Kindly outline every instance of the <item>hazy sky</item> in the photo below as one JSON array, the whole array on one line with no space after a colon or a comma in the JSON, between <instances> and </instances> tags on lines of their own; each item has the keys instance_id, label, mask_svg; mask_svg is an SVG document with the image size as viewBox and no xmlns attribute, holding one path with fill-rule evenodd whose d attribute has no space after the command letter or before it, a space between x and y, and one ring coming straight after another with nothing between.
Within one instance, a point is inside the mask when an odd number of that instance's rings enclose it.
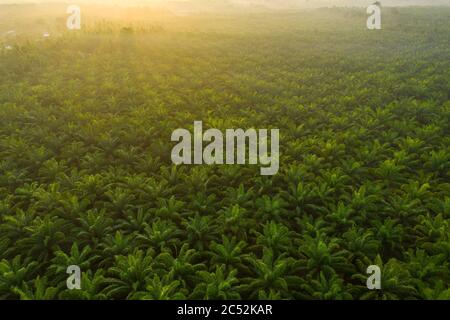
<instances>
[{"instance_id":1,"label":"hazy sky","mask_svg":"<svg viewBox=\"0 0 450 320\"><path fill-rule=\"evenodd\" d=\"M366 6L371 3L375 2L375 0L0 0L0 4L21 3L43 3L58 2L75 4L98 3L102 3L126 5L132 5L159 4L179 2L203 3L205 4L212 5L215 3L223 3L225 2L237 4L261 4L274 7L293 6L331 6L335 5L354 6ZM381 3L388 6L393 5L450 5L450 0L380 0Z\"/></svg>"}]
</instances>

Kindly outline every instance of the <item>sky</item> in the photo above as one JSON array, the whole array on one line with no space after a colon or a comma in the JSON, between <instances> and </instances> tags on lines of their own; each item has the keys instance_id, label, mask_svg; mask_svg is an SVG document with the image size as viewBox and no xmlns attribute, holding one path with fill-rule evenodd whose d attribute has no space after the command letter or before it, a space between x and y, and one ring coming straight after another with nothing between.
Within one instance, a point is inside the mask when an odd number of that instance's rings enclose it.
<instances>
[{"instance_id":1,"label":"sky","mask_svg":"<svg viewBox=\"0 0 450 320\"><path fill-rule=\"evenodd\" d=\"M76 4L97 3L128 5L162 5L167 4L172 5L176 2L182 2L193 3L197 5L212 6L210 5L218 4L222 5L227 2L236 5L262 5L273 8L292 7L311 7L334 6L367 6L376 0L0 0L0 4L39 3L43 3L56 2ZM386 6L405 5L450 5L450 0L380 0L381 3Z\"/></svg>"}]
</instances>

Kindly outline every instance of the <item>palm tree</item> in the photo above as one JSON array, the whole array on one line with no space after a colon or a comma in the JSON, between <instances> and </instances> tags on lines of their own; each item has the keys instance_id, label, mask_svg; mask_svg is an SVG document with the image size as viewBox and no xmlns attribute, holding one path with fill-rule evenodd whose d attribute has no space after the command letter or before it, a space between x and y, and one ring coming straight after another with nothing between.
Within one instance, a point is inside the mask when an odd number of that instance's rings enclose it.
<instances>
[{"instance_id":1,"label":"palm tree","mask_svg":"<svg viewBox=\"0 0 450 320\"><path fill-rule=\"evenodd\" d=\"M310 184L300 182L294 186L293 184L289 185L288 190L283 192L283 196L287 203L288 203L289 207L294 206L293 208L296 209L298 208L300 213L305 209L312 206L309 205L312 204L314 200L314 193L313 189Z\"/></svg>"},{"instance_id":2,"label":"palm tree","mask_svg":"<svg viewBox=\"0 0 450 320\"><path fill-rule=\"evenodd\" d=\"M407 263L408 269L412 277L417 280L422 281L432 280L434 278L444 278L449 266L448 262L443 255L435 255L431 256L427 254L425 250L421 249L416 249L415 252L411 249L406 253L407 259Z\"/></svg>"},{"instance_id":3,"label":"palm tree","mask_svg":"<svg viewBox=\"0 0 450 320\"><path fill-rule=\"evenodd\" d=\"M260 290L258 293L258 300L281 300L281 295L275 290L271 289L267 292L266 290Z\"/></svg>"},{"instance_id":4,"label":"palm tree","mask_svg":"<svg viewBox=\"0 0 450 320\"><path fill-rule=\"evenodd\" d=\"M122 230L127 230L131 233L135 232L136 233L141 234L145 232L145 228L154 220L154 216L150 210L146 210L143 208L139 208L136 210L131 210L127 211L126 217L120 219L117 223L117 227Z\"/></svg>"},{"instance_id":5,"label":"palm tree","mask_svg":"<svg viewBox=\"0 0 450 320\"><path fill-rule=\"evenodd\" d=\"M137 234L136 239L140 244L141 247L145 248L149 247L163 251L164 248L174 247L178 244L179 240L178 238L181 232L172 222L164 220L158 218L151 224L145 226L143 234Z\"/></svg>"},{"instance_id":6,"label":"palm tree","mask_svg":"<svg viewBox=\"0 0 450 320\"><path fill-rule=\"evenodd\" d=\"M392 255L397 252L398 256L404 254L398 250L404 236L404 230L401 225L399 225L397 220L389 217L382 221L378 220L373 221L374 228L377 230L376 234L376 238L380 241L382 246L381 249L383 254Z\"/></svg>"},{"instance_id":7,"label":"palm tree","mask_svg":"<svg viewBox=\"0 0 450 320\"><path fill-rule=\"evenodd\" d=\"M16 241L20 239L26 238L30 233L25 229L30 226L36 218L36 211L33 207L25 211L19 208L18 207L15 211L15 214L11 214L5 215L1 218L2 222L0 225L0 239L9 243L11 241ZM7 257L15 254L19 249L13 246L6 248L3 252L3 256Z\"/></svg>"},{"instance_id":8,"label":"palm tree","mask_svg":"<svg viewBox=\"0 0 450 320\"><path fill-rule=\"evenodd\" d=\"M59 200L59 207L55 210L57 214L61 217L68 219L75 219L79 217L82 213L86 212L91 205L91 201L86 198L80 200L77 196L73 195L69 196L63 198L63 199Z\"/></svg>"},{"instance_id":9,"label":"palm tree","mask_svg":"<svg viewBox=\"0 0 450 320\"><path fill-rule=\"evenodd\" d=\"M238 188L228 188L226 192L226 197L225 195L224 203L225 203L231 206L236 206L245 207L251 204L252 203L252 199L254 195L252 188L246 189L243 184L240 184Z\"/></svg>"},{"instance_id":10,"label":"palm tree","mask_svg":"<svg viewBox=\"0 0 450 320\"><path fill-rule=\"evenodd\" d=\"M257 234L256 242L260 247L265 248L269 248L273 250L274 255L278 255L284 252L288 252L290 249L292 244L291 239L294 235L294 232L290 231L285 225L271 221L263 226L263 233L257 232L255 231L256 236Z\"/></svg>"},{"instance_id":11,"label":"palm tree","mask_svg":"<svg viewBox=\"0 0 450 320\"><path fill-rule=\"evenodd\" d=\"M105 300L111 298L102 292L104 288L107 284L106 280L104 276L104 270L98 270L94 273L93 271L89 270L87 271L83 271L81 277L81 290L72 290L66 289L59 294L59 299L70 300Z\"/></svg>"},{"instance_id":12,"label":"palm tree","mask_svg":"<svg viewBox=\"0 0 450 320\"><path fill-rule=\"evenodd\" d=\"M115 256L116 261L115 265L108 269L108 273L112 276L104 280L107 285L103 291L108 297L122 299L131 297L138 292L144 291L147 285L147 282L154 273L153 268L154 252L150 249L145 252L141 250L136 250L127 256Z\"/></svg>"},{"instance_id":13,"label":"palm tree","mask_svg":"<svg viewBox=\"0 0 450 320\"><path fill-rule=\"evenodd\" d=\"M326 223L324 219L320 218L316 218L310 215L303 215L303 218L295 218L296 222L300 230L297 232L313 238L317 238L326 237L328 233L332 232L332 228Z\"/></svg>"},{"instance_id":14,"label":"palm tree","mask_svg":"<svg viewBox=\"0 0 450 320\"><path fill-rule=\"evenodd\" d=\"M308 279L308 284L301 287L309 296L308 298L324 300L347 300L352 299L352 295L348 291L344 284L344 281L335 274L334 273L327 277L323 272L319 272L318 279Z\"/></svg>"},{"instance_id":15,"label":"palm tree","mask_svg":"<svg viewBox=\"0 0 450 320\"><path fill-rule=\"evenodd\" d=\"M133 203L135 198L131 191L126 189L120 188L116 188L106 192L105 195L110 199L106 204L105 202L105 207L111 211L119 216L126 216L126 210L131 208L131 203Z\"/></svg>"},{"instance_id":16,"label":"palm tree","mask_svg":"<svg viewBox=\"0 0 450 320\"><path fill-rule=\"evenodd\" d=\"M214 242L209 246L209 252L211 256L211 264L218 265L222 264L226 266L227 270L234 269L248 273L249 270L245 263L244 259L248 256L242 252L248 244L243 241L237 241L235 237L231 238L231 239L226 236L222 236L222 243L218 243Z\"/></svg>"},{"instance_id":17,"label":"palm tree","mask_svg":"<svg viewBox=\"0 0 450 320\"><path fill-rule=\"evenodd\" d=\"M189 219L183 223L186 229L187 240L194 248L198 250L203 251L206 246L212 241L216 239L217 230L211 216L201 216L196 213L195 217Z\"/></svg>"},{"instance_id":18,"label":"palm tree","mask_svg":"<svg viewBox=\"0 0 450 320\"><path fill-rule=\"evenodd\" d=\"M251 270L253 274L252 277L242 279L243 284L240 288L240 291L244 293L252 299L257 298L261 290L272 290L283 297L289 297L288 283L294 283L295 278L291 276L291 270L294 265L292 258L285 258L285 255L281 255L275 258L273 251L270 249L264 249L263 256L260 260L252 256L246 259L252 268Z\"/></svg>"},{"instance_id":19,"label":"palm tree","mask_svg":"<svg viewBox=\"0 0 450 320\"><path fill-rule=\"evenodd\" d=\"M218 207L216 196L214 194L210 194L199 192L195 194L189 194L190 206L189 208L194 211L199 213L200 214L206 214L204 215L210 214L219 208Z\"/></svg>"},{"instance_id":20,"label":"palm tree","mask_svg":"<svg viewBox=\"0 0 450 320\"><path fill-rule=\"evenodd\" d=\"M113 261L115 256L122 255L128 255L131 249L136 246L134 239L136 238L134 234L125 235L120 231L116 231L114 236L110 234L105 237L104 241L99 245L99 249L102 250L102 257L105 257L99 264L105 267L110 267L110 263Z\"/></svg>"},{"instance_id":21,"label":"palm tree","mask_svg":"<svg viewBox=\"0 0 450 320\"><path fill-rule=\"evenodd\" d=\"M446 300L446 301L450 300L450 288L447 288L443 281L442 280L438 280L434 286L433 288L430 288L428 284L421 282L419 284L419 292L422 299L431 300Z\"/></svg>"},{"instance_id":22,"label":"palm tree","mask_svg":"<svg viewBox=\"0 0 450 320\"><path fill-rule=\"evenodd\" d=\"M276 197L272 198L266 195L256 200L256 218L262 221L274 220L282 222L282 216L285 211L284 206L285 208L285 202L280 198Z\"/></svg>"},{"instance_id":23,"label":"palm tree","mask_svg":"<svg viewBox=\"0 0 450 320\"><path fill-rule=\"evenodd\" d=\"M67 276L66 271L68 266L76 265L82 270L90 270L91 266L100 258L98 255L94 254L91 248L87 246L80 250L78 245L75 241L72 246L69 255L60 250L56 251L52 260L52 263L48 270L51 275L55 278L53 279L58 279L57 282L63 282Z\"/></svg>"},{"instance_id":24,"label":"palm tree","mask_svg":"<svg viewBox=\"0 0 450 320\"><path fill-rule=\"evenodd\" d=\"M171 196L167 201L165 198L159 198L157 204L158 208L155 211L155 215L158 217L180 223L182 219L186 214L183 210L186 205L184 202L176 200L175 196Z\"/></svg>"},{"instance_id":25,"label":"palm tree","mask_svg":"<svg viewBox=\"0 0 450 320\"><path fill-rule=\"evenodd\" d=\"M27 236L17 241L16 246L32 257L39 261L48 261L60 247L66 243L66 234L68 223L65 221L55 216L46 215L42 218L38 217L33 221L31 225L25 228L27 232Z\"/></svg>"},{"instance_id":26,"label":"palm tree","mask_svg":"<svg viewBox=\"0 0 450 320\"><path fill-rule=\"evenodd\" d=\"M223 208L219 212L219 218L218 216L219 223L222 229L226 234L230 234L238 238L246 241L248 238L248 234L247 230L250 230L252 227L252 220L248 217L246 209L241 207L237 204L232 206Z\"/></svg>"},{"instance_id":27,"label":"palm tree","mask_svg":"<svg viewBox=\"0 0 450 320\"><path fill-rule=\"evenodd\" d=\"M237 272L236 270L227 271L225 265L217 265L214 272L200 271L197 273L199 277L199 284L195 288L192 294L189 298L192 299L219 300L241 299L237 289L238 279L236 278Z\"/></svg>"},{"instance_id":28,"label":"palm tree","mask_svg":"<svg viewBox=\"0 0 450 320\"><path fill-rule=\"evenodd\" d=\"M352 262L355 259L363 259L364 257L368 257L375 258L375 254L379 251L380 243L375 237L372 231L361 228L356 227L358 226L354 226L350 229L344 233L343 237L346 241L347 246Z\"/></svg>"},{"instance_id":29,"label":"palm tree","mask_svg":"<svg viewBox=\"0 0 450 320\"><path fill-rule=\"evenodd\" d=\"M106 191L108 186L109 186L104 176L99 174L94 175L82 175L79 180L75 184L76 189L80 194L83 199L89 199L93 201L101 199Z\"/></svg>"},{"instance_id":30,"label":"palm tree","mask_svg":"<svg viewBox=\"0 0 450 320\"><path fill-rule=\"evenodd\" d=\"M367 290L366 286L366 282L368 275L364 273L352 275L352 279L357 279L361 281L361 287L356 286L355 288L360 288L361 292L361 299L397 300L401 297L404 299L418 299L418 293L413 284L414 281L407 268L395 259L391 259L385 264L383 264L381 257L378 255L374 262L366 261L366 266L373 265L379 266L381 270L381 290Z\"/></svg>"},{"instance_id":31,"label":"palm tree","mask_svg":"<svg viewBox=\"0 0 450 320\"><path fill-rule=\"evenodd\" d=\"M46 277L40 278L42 277L38 276L33 282L33 287L31 287L25 282L22 288L16 287L12 288L13 292L19 296L21 300L52 300L56 299L59 289L54 287L48 287L48 281Z\"/></svg>"},{"instance_id":32,"label":"palm tree","mask_svg":"<svg viewBox=\"0 0 450 320\"><path fill-rule=\"evenodd\" d=\"M332 239L328 241L318 237L316 239L309 236L305 236L298 249L301 259L296 262L296 269L300 272L305 271L310 275L319 274L322 272L327 276L329 276L336 272L345 272L351 274L354 270L348 259L349 254L348 251L341 249L341 245L337 239Z\"/></svg>"},{"instance_id":33,"label":"palm tree","mask_svg":"<svg viewBox=\"0 0 450 320\"><path fill-rule=\"evenodd\" d=\"M37 270L38 263L36 261L32 261L29 257L23 260L20 255L14 258L10 261L4 259L0 261L0 299L10 299L16 297L17 293L14 289L20 288L28 281L33 277Z\"/></svg>"},{"instance_id":34,"label":"palm tree","mask_svg":"<svg viewBox=\"0 0 450 320\"><path fill-rule=\"evenodd\" d=\"M362 185L350 195L343 195L343 199L351 203L351 207L358 213L358 215L362 216L361 218L365 219L367 213L375 211L382 200L382 197L378 194L380 194L380 189L378 186Z\"/></svg>"},{"instance_id":35,"label":"palm tree","mask_svg":"<svg viewBox=\"0 0 450 320\"><path fill-rule=\"evenodd\" d=\"M155 276L149 280L145 291L136 293L130 296L129 299L150 300L181 300L186 299L187 290L179 287L181 286L181 282L177 280L172 280L169 275L163 276L162 279L157 275L153 275Z\"/></svg>"},{"instance_id":36,"label":"palm tree","mask_svg":"<svg viewBox=\"0 0 450 320\"><path fill-rule=\"evenodd\" d=\"M355 225L355 220L360 220L355 217L353 219L354 211L351 206L346 206L343 201L339 201L337 205L333 204L330 205L329 213L326 217L327 220L331 220L333 222L335 231L341 232L341 231L345 230L349 227Z\"/></svg>"},{"instance_id":37,"label":"palm tree","mask_svg":"<svg viewBox=\"0 0 450 320\"><path fill-rule=\"evenodd\" d=\"M105 237L112 232L113 221L107 214L105 209L93 209L79 215L81 216L77 220L79 227L75 230L77 230L77 238L81 244L91 244L94 248L98 246Z\"/></svg>"},{"instance_id":38,"label":"palm tree","mask_svg":"<svg viewBox=\"0 0 450 320\"><path fill-rule=\"evenodd\" d=\"M171 279L178 280L180 281L183 287L194 285L198 279L197 276L197 272L206 269L205 264L197 262L201 261L199 253L194 249L190 249L188 244L186 242L174 257L173 253L167 249L166 249L156 257L154 268L157 272L163 275L165 274L169 274Z\"/></svg>"}]
</instances>

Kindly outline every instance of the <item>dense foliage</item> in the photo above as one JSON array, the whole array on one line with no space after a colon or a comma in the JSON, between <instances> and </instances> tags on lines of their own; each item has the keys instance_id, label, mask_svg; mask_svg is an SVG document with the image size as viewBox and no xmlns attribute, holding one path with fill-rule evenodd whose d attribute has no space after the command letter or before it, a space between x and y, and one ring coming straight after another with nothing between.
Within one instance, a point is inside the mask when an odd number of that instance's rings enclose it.
<instances>
[{"instance_id":1,"label":"dense foliage","mask_svg":"<svg viewBox=\"0 0 450 320\"><path fill-rule=\"evenodd\" d=\"M450 204L449 165L450 9L425 9L385 9L382 31L365 30L365 10L340 9L250 15L179 17L177 28L143 27L102 21L76 34L63 33L46 40L17 40L13 49L0 51L0 299L250 299L450 299ZM256 166L172 166L170 135L175 128L191 128L194 120L201 120L207 128L280 128L280 172L274 177L261 177ZM382 291L366 289L366 268L374 263L382 269ZM66 267L78 264L83 272L81 290L66 289Z\"/></svg>"}]
</instances>

